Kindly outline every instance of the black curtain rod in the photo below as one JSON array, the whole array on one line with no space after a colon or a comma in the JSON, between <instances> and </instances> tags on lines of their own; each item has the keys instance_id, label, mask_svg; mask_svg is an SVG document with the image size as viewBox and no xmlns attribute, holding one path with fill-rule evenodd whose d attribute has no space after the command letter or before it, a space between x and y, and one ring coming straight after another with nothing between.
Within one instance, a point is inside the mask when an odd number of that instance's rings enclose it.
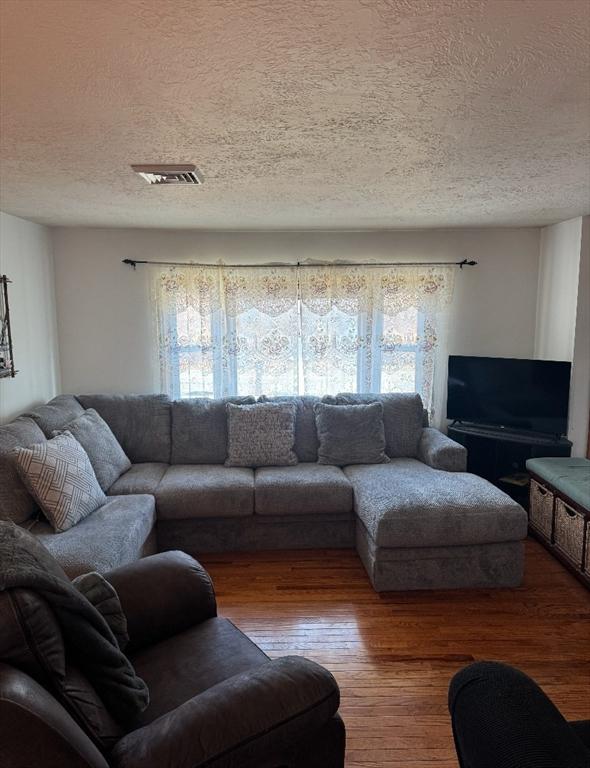
<instances>
[{"instance_id":1,"label":"black curtain rod","mask_svg":"<svg viewBox=\"0 0 590 768\"><path fill-rule=\"evenodd\" d=\"M466 266L477 266L477 261L465 259L459 262L387 262L323 263L299 263L243 264L220 264L185 262L170 262L128 259L123 259L122 263L136 269L137 265L148 264L163 266L196 267L216 267L239 268L261 268L294 267L298 268L315 267L356 267L360 266L375 267L383 267L398 266L402 267L417 266L457 266L461 269Z\"/></svg>"}]
</instances>

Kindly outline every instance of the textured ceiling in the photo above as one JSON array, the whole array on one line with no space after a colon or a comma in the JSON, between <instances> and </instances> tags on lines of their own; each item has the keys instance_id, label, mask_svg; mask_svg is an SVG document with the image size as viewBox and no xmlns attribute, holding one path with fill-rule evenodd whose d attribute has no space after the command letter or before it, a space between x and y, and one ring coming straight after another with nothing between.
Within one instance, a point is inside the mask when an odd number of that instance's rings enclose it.
<instances>
[{"instance_id":1,"label":"textured ceiling","mask_svg":"<svg viewBox=\"0 0 590 768\"><path fill-rule=\"evenodd\" d=\"M590 211L590 2L586 0L0 0L2 27L0 205L7 212L49 224L226 229L395 228L546 224ZM206 178L203 187L148 187L128 168L131 163L195 162Z\"/></svg>"}]
</instances>

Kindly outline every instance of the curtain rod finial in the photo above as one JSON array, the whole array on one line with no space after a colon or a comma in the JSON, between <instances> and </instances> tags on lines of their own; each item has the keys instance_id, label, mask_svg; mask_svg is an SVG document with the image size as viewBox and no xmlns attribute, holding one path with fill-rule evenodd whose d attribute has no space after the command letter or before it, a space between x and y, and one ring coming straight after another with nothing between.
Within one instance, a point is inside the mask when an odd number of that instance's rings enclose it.
<instances>
[{"instance_id":1,"label":"curtain rod finial","mask_svg":"<svg viewBox=\"0 0 590 768\"><path fill-rule=\"evenodd\" d=\"M477 261L465 259L458 263L461 270L465 266L474 266L478 264L478 262Z\"/></svg>"},{"instance_id":2,"label":"curtain rod finial","mask_svg":"<svg viewBox=\"0 0 590 768\"><path fill-rule=\"evenodd\" d=\"M122 260L122 263L128 265L128 266L132 266L135 271L137 263L137 262L131 259L130 259L127 258Z\"/></svg>"}]
</instances>

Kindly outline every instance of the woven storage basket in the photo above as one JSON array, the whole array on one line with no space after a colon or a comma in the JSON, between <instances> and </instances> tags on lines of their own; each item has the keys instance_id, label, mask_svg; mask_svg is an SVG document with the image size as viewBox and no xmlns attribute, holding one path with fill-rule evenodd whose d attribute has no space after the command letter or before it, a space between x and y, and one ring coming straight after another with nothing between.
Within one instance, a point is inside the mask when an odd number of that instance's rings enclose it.
<instances>
[{"instance_id":1,"label":"woven storage basket","mask_svg":"<svg viewBox=\"0 0 590 768\"><path fill-rule=\"evenodd\" d=\"M561 498L556 498L555 502L555 546L574 563L581 568L584 548L584 533L585 521L584 516L579 513L570 507Z\"/></svg>"},{"instance_id":2,"label":"woven storage basket","mask_svg":"<svg viewBox=\"0 0 590 768\"><path fill-rule=\"evenodd\" d=\"M553 493L533 479L531 477L530 486L530 506L529 521L531 526L548 541L550 542L552 538L554 499Z\"/></svg>"}]
</instances>

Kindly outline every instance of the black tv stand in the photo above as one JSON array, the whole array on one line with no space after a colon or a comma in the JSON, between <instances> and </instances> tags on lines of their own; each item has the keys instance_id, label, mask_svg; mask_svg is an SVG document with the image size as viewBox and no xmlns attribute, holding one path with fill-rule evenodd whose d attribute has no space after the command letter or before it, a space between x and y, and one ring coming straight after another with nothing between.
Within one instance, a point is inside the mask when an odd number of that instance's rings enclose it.
<instances>
[{"instance_id":1,"label":"black tv stand","mask_svg":"<svg viewBox=\"0 0 590 768\"><path fill-rule=\"evenodd\" d=\"M517 432L506 429L469 423L453 422L448 428L448 436L465 446L468 452L467 470L483 477L499 487L524 506L528 507L528 485L526 481L526 460L535 457L570 456L572 443L565 438L545 434Z\"/></svg>"}]
</instances>

